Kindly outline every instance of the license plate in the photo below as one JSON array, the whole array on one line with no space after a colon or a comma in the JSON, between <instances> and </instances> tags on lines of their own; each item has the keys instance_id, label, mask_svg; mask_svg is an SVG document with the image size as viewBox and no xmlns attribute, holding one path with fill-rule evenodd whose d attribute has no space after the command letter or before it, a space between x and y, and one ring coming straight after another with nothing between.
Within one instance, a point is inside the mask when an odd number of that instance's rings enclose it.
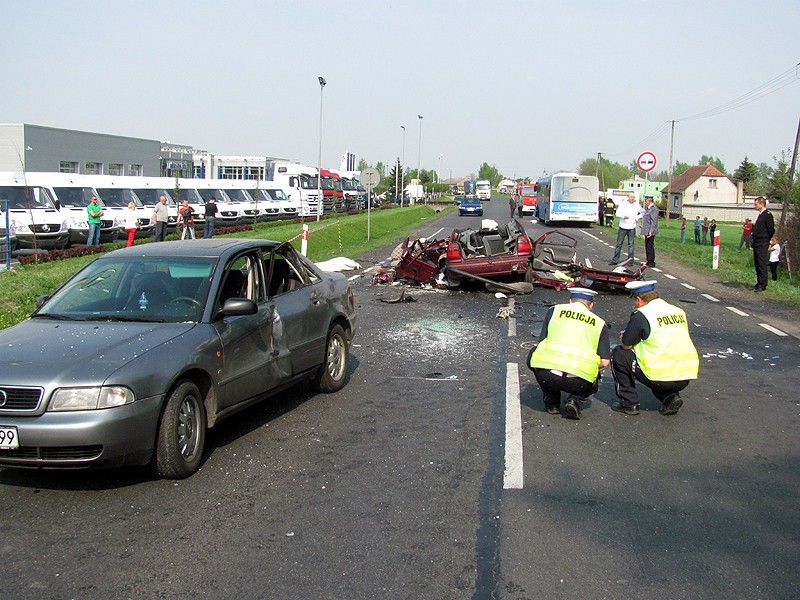
<instances>
[{"instance_id":1,"label":"license plate","mask_svg":"<svg viewBox=\"0 0 800 600\"><path fill-rule=\"evenodd\" d=\"M16 427L0 427L0 449L19 449L19 444Z\"/></svg>"}]
</instances>

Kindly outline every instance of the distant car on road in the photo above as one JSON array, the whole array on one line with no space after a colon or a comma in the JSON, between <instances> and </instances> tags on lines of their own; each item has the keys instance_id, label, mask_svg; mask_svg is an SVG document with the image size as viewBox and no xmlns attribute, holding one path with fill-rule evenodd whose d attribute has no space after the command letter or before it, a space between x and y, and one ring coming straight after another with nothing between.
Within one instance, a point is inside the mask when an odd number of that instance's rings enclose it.
<instances>
[{"instance_id":1,"label":"distant car on road","mask_svg":"<svg viewBox=\"0 0 800 600\"><path fill-rule=\"evenodd\" d=\"M206 431L231 414L297 382L310 379L319 391L335 392L346 384L350 346L356 323L353 292L341 273L324 273L286 243L259 240L217 239L154 243L117 250L91 262L42 303L29 319L0 332L0 467L59 468L150 464L157 475L170 478L185 478L200 468Z\"/></svg>"},{"instance_id":2,"label":"distant car on road","mask_svg":"<svg viewBox=\"0 0 800 600\"><path fill-rule=\"evenodd\" d=\"M459 215L462 216L468 215L483 216L483 205L481 200L476 196L463 196L459 206Z\"/></svg>"}]
</instances>

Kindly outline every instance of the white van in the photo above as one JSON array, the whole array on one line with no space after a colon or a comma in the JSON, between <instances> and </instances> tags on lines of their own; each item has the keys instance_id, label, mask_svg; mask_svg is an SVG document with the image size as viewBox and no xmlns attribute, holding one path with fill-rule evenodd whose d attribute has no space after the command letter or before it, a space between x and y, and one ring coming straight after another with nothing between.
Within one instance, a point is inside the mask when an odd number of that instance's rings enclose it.
<instances>
[{"instance_id":1,"label":"white van","mask_svg":"<svg viewBox=\"0 0 800 600\"><path fill-rule=\"evenodd\" d=\"M43 249L66 248L70 242L69 220L58 210L52 193L44 186L31 183L26 175L22 173L2 172L0 176L0 220L4 229L8 217L12 236L16 236L17 246L22 249ZM4 214L7 206L8 215Z\"/></svg>"},{"instance_id":2,"label":"white van","mask_svg":"<svg viewBox=\"0 0 800 600\"><path fill-rule=\"evenodd\" d=\"M76 177L76 181L92 186L96 190L101 203L105 208L105 214L116 218L120 226L119 238L127 238L124 228L125 213L130 202L134 202L136 214L141 227L136 232L136 238L145 238L154 236L154 226L152 222L153 212L152 207L146 207L133 189L132 178L123 176L91 175L81 175Z\"/></svg>"},{"instance_id":3,"label":"white van","mask_svg":"<svg viewBox=\"0 0 800 600\"><path fill-rule=\"evenodd\" d=\"M149 219L152 221L153 211L162 196L166 198L166 205L168 209L168 225L167 229L168 233L174 232L176 228L178 211L178 204L175 198L174 179L158 177L140 177L130 176L126 178L131 180L129 184L149 214Z\"/></svg>"},{"instance_id":4,"label":"white van","mask_svg":"<svg viewBox=\"0 0 800 600\"><path fill-rule=\"evenodd\" d=\"M240 215L239 208L231 202L226 192L220 186L220 180L208 180L207 179L179 179L178 200L180 204L184 199L188 199L195 212L195 220L196 228L205 223L205 205L213 196L218 207L216 219L216 227L234 226L240 224Z\"/></svg>"}]
</instances>

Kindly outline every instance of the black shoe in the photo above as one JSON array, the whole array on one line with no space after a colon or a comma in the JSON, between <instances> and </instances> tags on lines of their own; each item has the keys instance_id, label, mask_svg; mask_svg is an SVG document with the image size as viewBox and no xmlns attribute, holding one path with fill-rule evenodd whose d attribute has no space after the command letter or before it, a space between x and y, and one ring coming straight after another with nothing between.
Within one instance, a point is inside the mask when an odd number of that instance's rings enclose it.
<instances>
[{"instance_id":1,"label":"black shoe","mask_svg":"<svg viewBox=\"0 0 800 600\"><path fill-rule=\"evenodd\" d=\"M756 292L761 292L766 290L766 288L757 285L753 287L753 291Z\"/></svg>"},{"instance_id":2,"label":"black shoe","mask_svg":"<svg viewBox=\"0 0 800 600\"><path fill-rule=\"evenodd\" d=\"M631 406L622 406L620 402L616 402L612 404L611 409L614 411L623 413L632 416L640 414L639 407L639 403Z\"/></svg>"},{"instance_id":3,"label":"black shoe","mask_svg":"<svg viewBox=\"0 0 800 600\"><path fill-rule=\"evenodd\" d=\"M611 265L615 265L619 264L619 261L613 260L613 259L607 262L609 263L607 264Z\"/></svg>"},{"instance_id":4,"label":"black shoe","mask_svg":"<svg viewBox=\"0 0 800 600\"><path fill-rule=\"evenodd\" d=\"M571 396L566 402L564 406L565 417L569 419L579 420L581 412L579 406L579 400Z\"/></svg>"},{"instance_id":5,"label":"black shoe","mask_svg":"<svg viewBox=\"0 0 800 600\"><path fill-rule=\"evenodd\" d=\"M682 399L678 393L673 393L663 400L663 406L658 412L663 416L676 415L683 404Z\"/></svg>"},{"instance_id":6,"label":"black shoe","mask_svg":"<svg viewBox=\"0 0 800 600\"><path fill-rule=\"evenodd\" d=\"M561 413L560 409L558 405L551 405L544 407L546 408L546 412L553 415L560 415Z\"/></svg>"}]
</instances>

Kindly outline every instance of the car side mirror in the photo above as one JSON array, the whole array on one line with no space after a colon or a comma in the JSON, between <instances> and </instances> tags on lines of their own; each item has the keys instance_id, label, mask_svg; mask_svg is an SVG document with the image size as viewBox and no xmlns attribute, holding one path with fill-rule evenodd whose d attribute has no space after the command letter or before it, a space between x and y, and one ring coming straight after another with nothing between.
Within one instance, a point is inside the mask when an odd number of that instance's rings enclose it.
<instances>
[{"instance_id":1,"label":"car side mirror","mask_svg":"<svg viewBox=\"0 0 800 600\"><path fill-rule=\"evenodd\" d=\"M253 300L241 298L229 298L223 305L220 314L224 316L239 316L256 314L258 311L258 306Z\"/></svg>"}]
</instances>

